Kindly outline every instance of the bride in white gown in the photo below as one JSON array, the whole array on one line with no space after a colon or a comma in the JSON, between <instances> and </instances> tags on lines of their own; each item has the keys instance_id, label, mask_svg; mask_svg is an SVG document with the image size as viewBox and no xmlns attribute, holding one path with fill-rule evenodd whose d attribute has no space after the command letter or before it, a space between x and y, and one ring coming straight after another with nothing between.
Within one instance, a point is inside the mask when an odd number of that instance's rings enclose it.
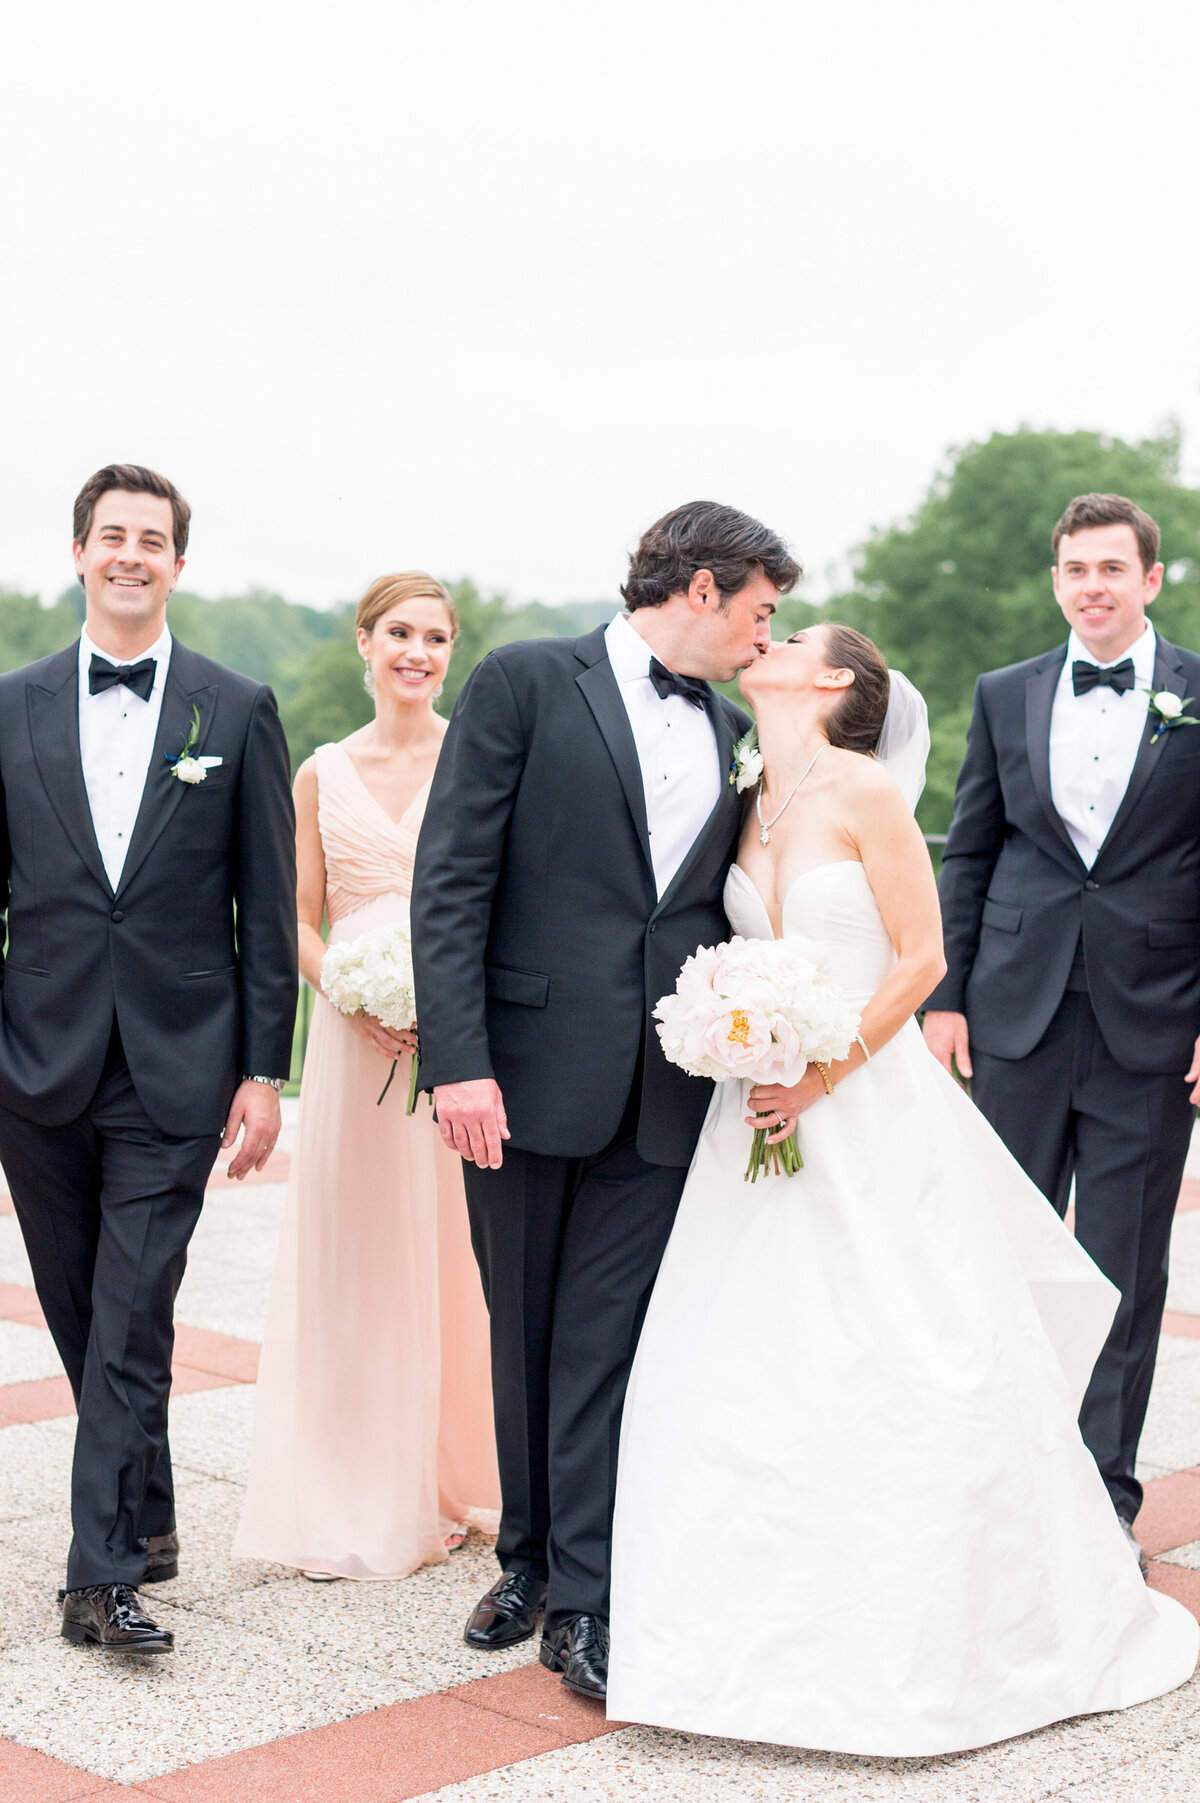
<instances>
[{"instance_id":1,"label":"bride in white gown","mask_svg":"<svg viewBox=\"0 0 1200 1803\"><path fill-rule=\"evenodd\" d=\"M803 935L828 946L834 979L861 1005L864 1044L825 1076L812 1065L795 1088L717 1086L645 1323L625 1403L614 1532L609 1716L684 1730L863 1755L926 1756L981 1746L1075 1715L1125 1707L1183 1684L1195 1667L1200 1629L1181 1605L1148 1589L1075 1422L1079 1401L1113 1316L1116 1294L961 1091L925 1048L912 1015L941 972L940 922L928 858L912 816L928 745L923 702L902 678L894 680L882 760L860 755L878 743L890 683L875 648L848 629L819 625L776 647L741 677L757 713L766 780L727 883L726 908L734 931L748 937ZM799 1133L803 1171L744 1184L752 1111Z\"/></svg>"}]
</instances>

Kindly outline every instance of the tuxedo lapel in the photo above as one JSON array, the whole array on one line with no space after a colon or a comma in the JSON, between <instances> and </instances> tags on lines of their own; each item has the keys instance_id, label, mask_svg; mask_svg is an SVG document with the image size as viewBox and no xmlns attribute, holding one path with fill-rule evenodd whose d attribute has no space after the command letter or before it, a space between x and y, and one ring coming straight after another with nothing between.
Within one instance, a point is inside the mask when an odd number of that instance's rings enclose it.
<instances>
[{"instance_id":1,"label":"tuxedo lapel","mask_svg":"<svg viewBox=\"0 0 1200 1803\"><path fill-rule=\"evenodd\" d=\"M1153 744L1150 737L1156 720L1147 707L1147 718L1128 785L1114 819L1097 855L1097 865L1124 825L1146 786L1163 753L1169 733L1163 732ZM1156 641L1155 662L1152 686L1155 692L1165 689L1181 697L1185 694L1186 680L1174 646L1158 637Z\"/></svg>"},{"instance_id":2,"label":"tuxedo lapel","mask_svg":"<svg viewBox=\"0 0 1200 1803\"><path fill-rule=\"evenodd\" d=\"M173 644L156 736L139 809L117 892L126 888L188 792L189 786L174 776L170 761L180 754L198 712L198 737L191 750L195 756L203 754L219 691L206 679L194 654L176 640Z\"/></svg>"},{"instance_id":3,"label":"tuxedo lapel","mask_svg":"<svg viewBox=\"0 0 1200 1803\"><path fill-rule=\"evenodd\" d=\"M625 796L647 867L652 872L648 825L642 772L632 728L623 699L606 652L603 627L578 642L577 655L589 666L575 679L603 736Z\"/></svg>"},{"instance_id":4,"label":"tuxedo lapel","mask_svg":"<svg viewBox=\"0 0 1200 1803\"><path fill-rule=\"evenodd\" d=\"M1074 863L1082 867L1082 860L1053 802L1050 769L1050 737L1052 709L1066 654L1065 644L1059 652L1051 653L1025 681L1027 754L1033 786L1039 802L1056 838L1069 853Z\"/></svg>"},{"instance_id":5,"label":"tuxedo lapel","mask_svg":"<svg viewBox=\"0 0 1200 1803\"><path fill-rule=\"evenodd\" d=\"M31 682L26 691L30 737L38 771L50 801L68 837L89 872L109 896L113 894L100 854L83 775L79 729L78 642L51 659L38 682Z\"/></svg>"}]
</instances>

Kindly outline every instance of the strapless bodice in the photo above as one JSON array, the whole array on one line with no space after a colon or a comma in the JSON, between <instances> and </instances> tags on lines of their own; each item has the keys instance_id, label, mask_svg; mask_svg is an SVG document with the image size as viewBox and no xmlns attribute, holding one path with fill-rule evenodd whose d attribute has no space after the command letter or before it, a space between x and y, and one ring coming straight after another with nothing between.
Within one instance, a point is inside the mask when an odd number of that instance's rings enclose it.
<instances>
[{"instance_id":1,"label":"strapless bodice","mask_svg":"<svg viewBox=\"0 0 1200 1803\"><path fill-rule=\"evenodd\" d=\"M875 993L895 962L895 955L862 863L844 860L814 867L794 880L783 900L782 917L784 937L805 937L819 942L828 949L831 979L847 994L862 1001ZM738 864L731 866L724 890L724 907L734 932L745 938L774 938L768 910L754 885Z\"/></svg>"}]
</instances>

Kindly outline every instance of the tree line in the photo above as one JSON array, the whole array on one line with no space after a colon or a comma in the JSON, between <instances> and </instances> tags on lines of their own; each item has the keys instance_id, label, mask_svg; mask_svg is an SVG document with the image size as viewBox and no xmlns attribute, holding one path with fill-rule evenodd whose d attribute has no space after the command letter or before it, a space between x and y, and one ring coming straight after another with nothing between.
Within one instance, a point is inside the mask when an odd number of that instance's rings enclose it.
<instances>
[{"instance_id":1,"label":"tree line","mask_svg":"<svg viewBox=\"0 0 1200 1803\"><path fill-rule=\"evenodd\" d=\"M1200 650L1200 491L1180 479L1180 433L1175 427L1134 444L1092 432L1041 432L1025 429L952 450L911 519L875 530L856 552L851 586L817 608L793 596L779 610L780 635L820 618L842 620L866 632L927 696L934 735L929 778L918 816L927 833L947 830L976 677L982 671L1036 655L1062 641L1065 629L1050 586L1050 532L1071 496L1088 491L1125 493L1160 522L1167 579L1151 616L1167 639ZM178 590L168 606L172 630L195 650L268 683L275 689L295 768L321 742L343 737L371 717L353 632L354 604L319 610L261 591L212 601ZM447 713L469 671L491 648L518 638L579 634L611 616L617 599L553 607L535 603L515 607L466 579L446 583L460 612L461 632L440 706ZM11 669L70 644L82 619L83 593L75 586L46 607L34 596L0 589L0 669Z\"/></svg>"}]
</instances>

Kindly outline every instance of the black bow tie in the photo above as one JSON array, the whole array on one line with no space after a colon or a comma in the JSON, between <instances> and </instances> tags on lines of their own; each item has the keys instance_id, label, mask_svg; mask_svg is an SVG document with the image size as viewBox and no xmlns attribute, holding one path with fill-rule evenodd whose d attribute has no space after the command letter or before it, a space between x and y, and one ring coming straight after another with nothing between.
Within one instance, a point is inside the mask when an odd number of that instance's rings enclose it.
<instances>
[{"instance_id":1,"label":"black bow tie","mask_svg":"<svg viewBox=\"0 0 1200 1803\"><path fill-rule=\"evenodd\" d=\"M649 677L658 695L664 700L673 692L700 709L705 706L707 690L705 684L699 679L678 674L666 668L656 657L651 656L649 670Z\"/></svg>"},{"instance_id":2,"label":"black bow tie","mask_svg":"<svg viewBox=\"0 0 1200 1803\"><path fill-rule=\"evenodd\" d=\"M1133 660L1127 658L1109 668L1103 669L1088 661L1080 660L1073 661L1072 670L1074 694L1078 697L1098 686L1109 686L1118 693L1134 689L1135 675Z\"/></svg>"},{"instance_id":3,"label":"black bow tie","mask_svg":"<svg viewBox=\"0 0 1200 1803\"><path fill-rule=\"evenodd\" d=\"M149 701L154 685L156 670L156 660L150 656L132 665L115 665L105 659L93 654L89 668L89 692L94 695L118 685L124 685L145 701Z\"/></svg>"}]
</instances>

